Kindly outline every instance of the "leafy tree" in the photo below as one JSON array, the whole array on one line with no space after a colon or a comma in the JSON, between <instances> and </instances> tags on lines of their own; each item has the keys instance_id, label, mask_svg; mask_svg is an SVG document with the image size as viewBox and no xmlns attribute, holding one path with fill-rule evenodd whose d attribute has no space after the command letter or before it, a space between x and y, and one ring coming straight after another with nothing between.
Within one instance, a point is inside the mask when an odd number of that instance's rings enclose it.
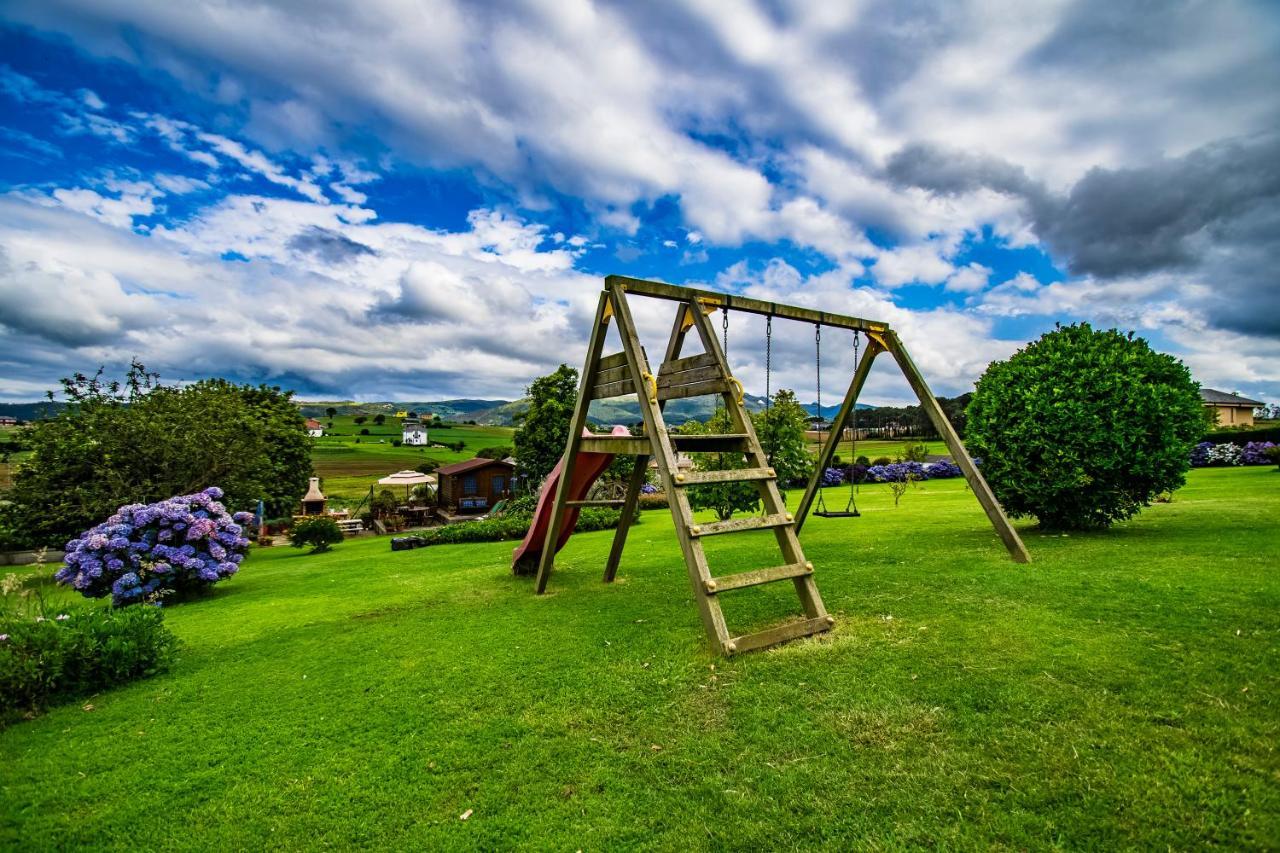
<instances>
[{"instance_id":1,"label":"leafy tree","mask_svg":"<svg viewBox=\"0 0 1280 853\"><path fill-rule=\"evenodd\" d=\"M687 489L690 506L695 510L712 509L720 520L730 519L734 512L753 511L758 507L760 501L758 488L753 483L737 481L693 486ZM697 453L691 455L695 465L700 470L734 470L746 467L745 457L739 452ZM722 434L734 432L728 412L724 407L718 407L706 424L690 420L680 428L683 434Z\"/></svg>"},{"instance_id":2,"label":"leafy tree","mask_svg":"<svg viewBox=\"0 0 1280 853\"><path fill-rule=\"evenodd\" d=\"M808 451L805 434L808 424L808 416L792 390L782 389L775 394L770 409L754 414L755 428L765 454L776 471L780 482L784 484L806 481L812 471L813 461Z\"/></svg>"},{"instance_id":3,"label":"leafy tree","mask_svg":"<svg viewBox=\"0 0 1280 853\"><path fill-rule=\"evenodd\" d=\"M543 480L563 454L577 394L578 371L562 363L554 372L534 380L527 390L530 403L514 436L515 454L521 475L531 484Z\"/></svg>"},{"instance_id":4,"label":"leafy tree","mask_svg":"<svg viewBox=\"0 0 1280 853\"><path fill-rule=\"evenodd\" d=\"M337 409L333 407L329 407L326 409L326 413L329 420L331 420L336 417L337 413Z\"/></svg>"},{"instance_id":5,"label":"leafy tree","mask_svg":"<svg viewBox=\"0 0 1280 853\"><path fill-rule=\"evenodd\" d=\"M1044 527L1066 529L1102 528L1136 514L1157 495L1183 485L1190 451L1204 429L1204 415L1197 387L1186 367L1174 357L1153 351L1145 340L1113 330L1099 331L1084 323L1055 329L1005 361L992 363L979 381L968 411L968 447L983 460L983 473L1008 512L1015 517L1035 516Z\"/></svg>"},{"instance_id":6,"label":"leafy tree","mask_svg":"<svg viewBox=\"0 0 1280 853\"><path fill-rule=\"evenodd\" d=\"M359 416L355 416L353 420L356 425L362 425L369 419L365 416L361 415Z\"/></svg>"},{"instance_id":7,"label":"leafy tree","mask_svg":"<svg viewBox=\"0 0 1280 853\"><path fill-rule=\"evenodd\" d=\"M157 376L135 361L123 382L105 382L101 370L94 376L79 374L62 382L68 404L55 415L30 427L24 436L33 453L16 471L6 506L0 509L0 524L16 541L30 545L59 545L110 516L122 504L157 502L175 495L196 493L215 483L225 491L225 504L232 510L252 510L262 498L270 518L288 514L305 491L311 471L311 441L291 393L273 387L237 385L216 378L180 387L161 384Z\"/></svg>"},{"instance_id":8,"label":"leafy tree","mask_svg":"<svg viewBox=\"0 0 1280 853\"><path fill-rule=\"evenodd\" d=\"M476 452L476 457L489 459L500 460L514 455L516 449L511 445L495 445L489 447L483 448Z\"/></svg>"},{"instance_id":9,"label":"leafy tree","mask_svg":"<svg viewBox=\"0 0 1280 853\"><path fill-rule=\"evenodd\" d=\"M290 543L292 547L299 548L310 546L313 554L329 550L332 545L341 543L344 539L344 535L334 520L325 516L313 516L300 521L292 528L290 535Z\"/></svg>"},{"instance_id":10,"label":"leafy tree","mask_svg":"<svg viewBox=\"0 0 1280 853\"><path fill-rule=\"evenodd\" d=\"M374 424L378 426L382 426L385 422L386 418L385 415L380 413L376 415L373 420Z\"/></svg>"}]
</instances>

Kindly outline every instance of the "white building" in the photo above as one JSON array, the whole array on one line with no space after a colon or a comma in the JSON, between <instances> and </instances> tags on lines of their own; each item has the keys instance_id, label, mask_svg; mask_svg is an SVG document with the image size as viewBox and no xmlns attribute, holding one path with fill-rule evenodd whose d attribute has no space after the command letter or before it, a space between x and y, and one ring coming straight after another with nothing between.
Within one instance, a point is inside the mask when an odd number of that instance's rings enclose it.
<instances>
[{"instance_id":1,"label":"white building","mask_svg":"<svg viewBox=\"0 0 1280 853\"><path fill-rule=\"evenodd\" d=\"M409 419L402 422L402 441L404 445L411 446L425 446L429 444L428 432L426 428L420 421Z\"/></svg>"},{"instance_id":2,"label":"white building","mask_svg":"<svg viewBox=\"0 0 1280 853\"><path fill-rule=\"evenodd\" d=\"M324 430L322 423L314 419L306 419L306 429L310 437L317 438L323 436Z\"/></svg>"}]
</instances>

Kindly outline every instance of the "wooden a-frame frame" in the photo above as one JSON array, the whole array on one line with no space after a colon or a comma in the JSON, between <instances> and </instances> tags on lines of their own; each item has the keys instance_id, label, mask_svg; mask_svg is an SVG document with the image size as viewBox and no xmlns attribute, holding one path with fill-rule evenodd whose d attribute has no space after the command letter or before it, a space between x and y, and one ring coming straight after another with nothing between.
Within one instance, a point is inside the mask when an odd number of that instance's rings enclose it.
<instances>
[{"instance_id":1,"label":"wooden a-frame frame","mask_svg":"<svg viewBox=\"0 0 1280 853\"><path fill-rule=\"evenodd\" d=\"M885 351L892 353L1015 561L1030 560L1024 546L896 335L883 323L783 304L618 276L609 276L599 300L537 573L536 592L544 592L554 565L555 546L568 507L595 505L621 506L622 514L604 570L604 581L614 580L650 458L654 459L662 487L669 501L676 532L705 630L723 653L733 654L828 630L835 621L825 609L815 583L813 562L806 560L797 536L816 494L822 471L830 464L842 428L853 409L875 356ZM707 314L721 308L793 319L865 332L871 341L865 359L860 363L796 512L788 511L743 402L741 385L733 376ZM724 591L791 579L805 617L757 633L735 636L729 633L717 598ZM769 528L774 534L784 562L775 567L716 577L712 574L702 544L703 537ZM568 501L576 457L583 451L635 455L635 467L623 501ZM695 523L685 488L705 482L751 481L759 491L764 514L714 523ZM668 399L720 394L735 432L723 435L671 435L662 414ZM679 305L659 371L652 371L638 337L627 300L629 294L675 301ZM583 437L590 401L635 393L640 403L645 435ZM725 471L681 472L676 465L678 452L742 452L749 467ZM624 348L616 354L601 356L609 323L615 322ZM697 333L705 353L681 359L680 355L689 330Z\"/></svg>"}]
</instances>

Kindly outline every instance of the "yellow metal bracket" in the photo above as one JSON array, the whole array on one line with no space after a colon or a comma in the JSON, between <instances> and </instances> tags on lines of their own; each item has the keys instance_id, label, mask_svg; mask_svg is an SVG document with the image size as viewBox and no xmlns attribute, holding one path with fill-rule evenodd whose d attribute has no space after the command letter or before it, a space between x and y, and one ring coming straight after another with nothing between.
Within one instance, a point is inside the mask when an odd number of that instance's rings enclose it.
<instances>
[{"instance_id":1,"label":"yellow metal bracket","mask_svg":"<svg viewBox=\"0 0 1280 853\"><path fill-rule=\"evenodd\" d=\"M612 299L607 299L605 305L601 321L604 322L608 322L613 317L615 313Z\"/></svg>"},{"instance_id":2,"label":"yellow metal bracket","mask_svg":"<svg viewBox=\"0 0 1280 853\"><path fill-rule=\"evenodd\" d=\"M656 377L652 373L646 372L642 374L644 380L648 386L649 396L649 400L656 403L658 400Z\"/></svg>"},{"instance_id":3,"label":"yellow metal bracket","mask_svg":"<svg viewBox=\"0 0 1280 853\"><path fill-rule=\"evenodd\" d=\"M878 346L881 351L888 351L889 348L882 332L869 330L865 332L872 344Z\"/></svg>"},{"instance_id":4,"label":"yellow metal bracket","mask_svg":"<svg viewBox=\"0 0 1280 853\"><path fill-rule=\"evenodd\" d=\"M727 380L736 387L736 401L738 405L742 405L744 401L744 385L735 377L729 376Z\"/></svg>"}]
</instances>

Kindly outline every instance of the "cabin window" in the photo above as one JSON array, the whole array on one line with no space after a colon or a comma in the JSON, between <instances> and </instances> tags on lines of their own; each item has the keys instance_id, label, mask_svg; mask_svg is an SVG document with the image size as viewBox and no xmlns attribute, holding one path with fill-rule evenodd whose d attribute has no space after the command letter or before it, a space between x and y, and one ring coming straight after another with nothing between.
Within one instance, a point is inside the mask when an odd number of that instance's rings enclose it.
<instances>
[{"instance_id":1,"label":"cabin window","mask_svg":"<svg viewBox=\"0 0 1280 853\"><path fill-rule=\"evenodd\" d=\"M502 475L497 475L491 478L491 489L494 494L502 494L505 490L505 479Z\"/></svg>"},{"instance_id":2,"label":"cabin window","mask_svg":"<svg viewBox=\"0 0 1280 853\"><path fill-rule=\"evenodd\" d=\"M462 485L463 495L475 495L478 491L478 486L476 476L467 476L463 478Z\"/></svg>"}]
</instances>

